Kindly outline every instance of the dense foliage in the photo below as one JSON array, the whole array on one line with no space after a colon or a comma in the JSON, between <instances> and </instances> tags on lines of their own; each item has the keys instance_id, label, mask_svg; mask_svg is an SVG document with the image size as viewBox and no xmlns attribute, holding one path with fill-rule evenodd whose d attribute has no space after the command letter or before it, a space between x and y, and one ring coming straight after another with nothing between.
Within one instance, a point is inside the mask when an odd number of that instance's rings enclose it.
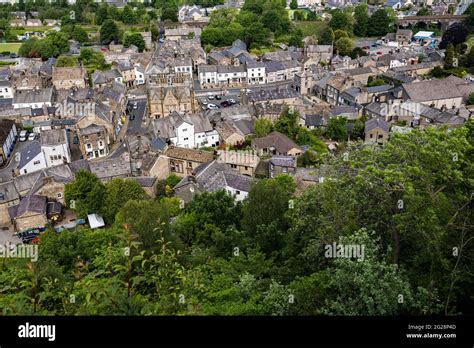
<instances>
[{"instance_id":1,"label":"dense foliage","mask_svg":"<svg viewBox=\"0 0 474 348\"><path fill-rule=\"evenodd\" d=\"M223 191L201 194L181 209L177 198L148 199L133 181L118 179L103 185L91 173L79 172L75 182L66 187L66 200L74 199L77 214L101 211L109 222L108 228L97 230L82 228L58 233L49 230L40 237L38 262L16 259L3 259L0 265L0 314L89 315L213 314L232 315L328 315L471 314L474 307L472 270L474 247L473 239L474 125L472 121L454 130L429 128L395 136L383 147L351 143L339 154L325 158L325 180L308 188L295 198L295 182L287 175L257 181L245 201L239 202ZM363 258L328 258L324 247L333 243L364 246ZM291 131L291 121L277 127Z\"/></svg>"}]
</instances>

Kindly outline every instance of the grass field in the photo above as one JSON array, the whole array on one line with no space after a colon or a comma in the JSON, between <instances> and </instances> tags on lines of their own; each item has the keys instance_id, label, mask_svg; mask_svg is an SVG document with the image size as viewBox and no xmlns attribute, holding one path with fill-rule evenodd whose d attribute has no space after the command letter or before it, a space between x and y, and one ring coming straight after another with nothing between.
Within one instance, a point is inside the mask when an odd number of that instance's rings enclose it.
<instances>
[{"instance_id":1,"label":"grass field","mask_svg":"<svg viewBox=\"0 0 474 348\"><path fill-rule=\"evenodd\" d=\"M11 53L18 53L18 51L21 45L21 43L0 43L0 52L7 52L7 51Z\"/></svg>"},{"instance_id":2,"label":"grass field","mask_svg":"<svg viewBox=\"0 0 474 348\"><path fill-rule=\"evenodd\" d=\"M323 21L296 21L298 22L294 22L295 26L300 29L302 30L303 34L304 37L309 36L315 36L319 37L324 30L328 25L327 22Z\"/></svg>"}]
</instances>

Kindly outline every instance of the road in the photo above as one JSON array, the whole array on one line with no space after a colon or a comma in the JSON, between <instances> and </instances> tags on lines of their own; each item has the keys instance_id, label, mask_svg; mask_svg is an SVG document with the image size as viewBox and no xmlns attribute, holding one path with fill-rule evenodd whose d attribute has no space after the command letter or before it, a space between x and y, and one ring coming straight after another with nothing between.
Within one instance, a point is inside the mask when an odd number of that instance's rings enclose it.
<instances>
[{"instance_id":1,"label":"road","mask_svg":"<svg viewBox=\"0 0 474 348\"><path fill-rule=\"evenodd\" d=\"M260 85L249 85L240 87L226 88L222 87L220 88L195 88L195 95L198 97L203 96L207 96L209 92L215 95L220 94L220 95L233 96L239 95L242 89L255 90L259 90L263 88L270 88L280 86L285 86L293 83L293 80L287 80L271 83ZM196 86L196 81L194 85ZM197 84L199 87L199 82Z\"/></svg>"},{"instance_id":2,"label":"road","mask_svg":"<svg viewBox=\"0 0 474 348\"><path fill-rule=\"evenodd\" d=\"M136 100L137 108L134 110L132 106L134 102L129 102L129 112L127 116L129 117L127 125L126 135L145 133L147 131L143 128L143 124L146 120L147 100L144 100Z\"/></svg>"},{"instance_id":3,"label":"road","mask_svg":"<svg viewBox=\"0 0 474 348\"><path fill-rule=\"evenodd\" d=\"M461 0L459 4L454 13L456 15L462 15L466 11L469 6L469 5L473 3L473 0Z\"/></svg>"},{"instance_id":4,"label":"road","mask_svg":"<svg viewBox=\"0 0 474 348\"><path fill-rule=\"evenodd\" d=\"M6 167L1 167L0 170L0 182L4 182L9 181L13 178L13 171L17 168L20 161L20 159L19 152L24 148L31 142L27 140L27 141L22 142L18 141L16 144L14 149L10 157L9 162ZM15 155L18 154L18 156Z\"/></svg>"},{"instance_id":5,"label":"road","mask_svg":"<svg viewBox=\"0 0 474 348\"><path fill-rule=\"evenodd\" d=\"M147 100L145 99L130 100L127 109L127 118L126 125L125 138L127 135L142 134L146 132L146 130L144 127L147 118L146 114L147 110ZM109 154L108 158L117 158L127 151L126 145L123 141L123 139L118 139L119 144L115 150L114 150ZM137 108L133 110L133 104L135 101L137 104ZM133 115L132 119L129 118Z\"/></svg>"}]
</instances>

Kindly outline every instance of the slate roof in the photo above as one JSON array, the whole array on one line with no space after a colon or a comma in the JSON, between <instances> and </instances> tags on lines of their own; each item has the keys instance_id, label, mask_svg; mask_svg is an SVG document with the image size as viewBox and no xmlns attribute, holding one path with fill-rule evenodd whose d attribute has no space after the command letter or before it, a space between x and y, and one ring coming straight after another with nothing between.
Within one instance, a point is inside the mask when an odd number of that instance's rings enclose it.
<instances>
[{"instance_id":1,"label":"slate roof","mask_svg":"<svg viewBox=\"0 0 474 348\"><path fill-rule=\"evenodd\" d=\"M296 158L292 156L275 155L270 159L270 163L276 166L287 167L296 167Z\"/></svg>"},{"instance_id":2,"label":"slate roof","mask_svg":"<svg viewBox=\"0 0 474 348\"><path fill-rule=\"evenodd\" d=\"M237 190L242 191L249 192L253 182L253 178L243 175L237 174L228 169L224 164L215 160L202 164L195 169L193 177L188 176L182 179L174 188L175 189L185 186L192 183L202 192L214 192L218 190L223 189L228 186Z\"/></svg>"},{"instance_id":3,"label":"slate roof","mask_svg":"<svg viewBox=\"0 0 474 348\"><path fill-rule=\"evenodd\" d=\"M365 132L368 132L376 128L379 128L388 133L389 131L389 126L388 122L380 118L373 118L365 122Z\"/></svg>"},{"instance_id":4,"label":"slate roof","mask_svg":"<svg viewBox=\"0 0 474 348\"><path fill-rule=\"evenodd\" d=\"M470 92L474 91L474 87L462 79L452 76L442 79L437 79L405 84L402 85L409 99L416 102L422 102L434 100L447 99L462 97L469 95Z\"/></svg>"},{"instance_id":5,"label":"slate roof","mask_svg":"<svg viewBox=\"0 0 474 348\"><path fill-rule=\"evenodd\" d=\"M53 129L49 130L45 130L41 132L41 138L40 136L42 146L54 146L63 144L67 144L67 137L66 130L64 129Z\"/></svg>"},{"instance_id":6,"label":"slate roof","mask_svg":"<svg viewBox=\"0 0 474 348\"><path fill-rule=\"evenodd\" d=\"M296 143L285 135L279 132L275 131L266 136L261 138L256 138L252 140L252 146L262 149L265 148L274 147L277 151L281 153L285 153L289 151L294 148L301 149Z\"/></svg>"},{"instance_id":7,"label":"slate roof","mask_svg":"<svg viewBox=\"0 0 474 348\"><path fill-rule=\"evenodd\" d=\"M208 162L213 159L213 153L211 152L194 149L177 147L171 145L164 153L167 157L185 160L198 162L203 163Z\"/></svg>"},{"instance_id":8,"label":"slate roof","mask_svg":"<svg viewBox=\"0 0 474 348\"><path fill-rule=\"evenodd\" d=\"M96 174L99 179L104 179L112 177L118 177L129 176L131 173L131 166L129 160L122 157L117 158L112 158L104 160L98 161L90 161L89 166L92 173Z\"/></svg>"},{"instance_id":9,"label":"slate roof","mask_svg":"<svg viewBox=\"0 0 474 348\"><path fill-rule=\"evenodd\" d=\"M37 140L33 140L24 148L20 151L20 161L17 168L21 169L26 165L35 157L39 154L41 153L41 145L39 141Z\"/></svg>"},{"instance_id":10,"label":"slate roof","mask_svg":"<svg viewBox=\"0 0 474 348\"><path fill-rule=\"evenodd\" d=\"M305 125L308 126L312 126L316 127L323 126L324 119L322 115L312 114L306 114L305 117Z\"/></svg>"},{"instance_id":11,"label":"slate roof","mask_svg":"<svg viewBox=\"0 0 474 348\"><path fill-rule=\"evenodd\" d=\"M52 101L53 93L53 88L45 88L41 89L16 90L13 101L14 104L35 103L39 104Z\"/></svg>"},{"instance_id":12,"label":"slate roof","mask_svg":"<svg viewBox=\"0 0 474 348\"><path fill-rule=\"evenodd\" d=\"M11 218L17 218L29 212L46 215L47 204L47 200L45 196L31 195L27 195L20 200L20 202L17 206L11 207L8 210Z\"/></svg>"}]
</instances>

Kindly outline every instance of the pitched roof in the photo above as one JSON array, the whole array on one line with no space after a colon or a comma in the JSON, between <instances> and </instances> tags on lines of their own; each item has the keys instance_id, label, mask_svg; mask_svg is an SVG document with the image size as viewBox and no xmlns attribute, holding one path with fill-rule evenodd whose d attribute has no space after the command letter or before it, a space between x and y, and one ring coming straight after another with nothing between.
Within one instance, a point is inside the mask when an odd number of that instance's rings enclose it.
<instances>
[{"instance_id":1,"label":"pitched roof","mask_svg":"<svg viewBox=\"0 0 474 348\"><path fill-rule=\"evenodd\" d=\"M371 131L372 130L376 128L379 128L388 133L389 131L389 123L384 120L380 118L373 118L365 122L365 132Z\"/></svg>"},{"instance_id":2,"label":"pitched roof","mask_svg":"<svg viewBox=\"0 0 474 348\"><path fill-rule=\"evenodd\" d=\"M46 214L47 204L47 200L45 196L31 195L27 195L21 199L19 204L15 208L11 210L9 208L10 217L13 218L21 217L24 213L30 212L40 214Z\"/></svg>"},{"instance_id":3,"label":"pitched roof","mask_svg":"<svg viewBox=\"0 0 474 348\"><path fill-rule=\"evenodd\" d=\"M17 168L21 169L26 165L34 158L39 154L41 153L41 146L39 141L38 140L34 140L29 143L26 147L21 150L20 155L20 161Z\"/></svg>"},{"instance_id":4,"label":"pitched roof","mask_svg":"<svg viewBox=\"0 0 474 348\"><path fill-rule=\"evenodd\" d=\"M191 161L203 163L208 162L213 159L213 153L211 152L194 149L171 146L163 153L168 157Z\"/></svg>"},{"instance_id":5,"label":"pitched roof","mask_svg":"<svg viewBox=\"0 0 474 348\"><path fill-rule=\"evenodd\" d=\"M415 102L422 102L436 100L464 97L470 94L470 92L474 91L474 86L471 86L468 82L454 76L451 76L444 79L436 79L410 83L402 85L406 93L411 100Z\"/></svg>"},{"instance_id":6,"label":"pitched roof","mask_svg":"<svg viewBox=\"0 0 474 348\"><path fill-rule=\"evenodd\" d=\"M260 138L256 138L252 140L252 146L254 146L261 149L265 148L274 147L277 151L281 153L285 153L289 151L294 148L302 150L296 143L285 135L277 131L274 131L267 136Z\"/></svg>"}]
</instances>

